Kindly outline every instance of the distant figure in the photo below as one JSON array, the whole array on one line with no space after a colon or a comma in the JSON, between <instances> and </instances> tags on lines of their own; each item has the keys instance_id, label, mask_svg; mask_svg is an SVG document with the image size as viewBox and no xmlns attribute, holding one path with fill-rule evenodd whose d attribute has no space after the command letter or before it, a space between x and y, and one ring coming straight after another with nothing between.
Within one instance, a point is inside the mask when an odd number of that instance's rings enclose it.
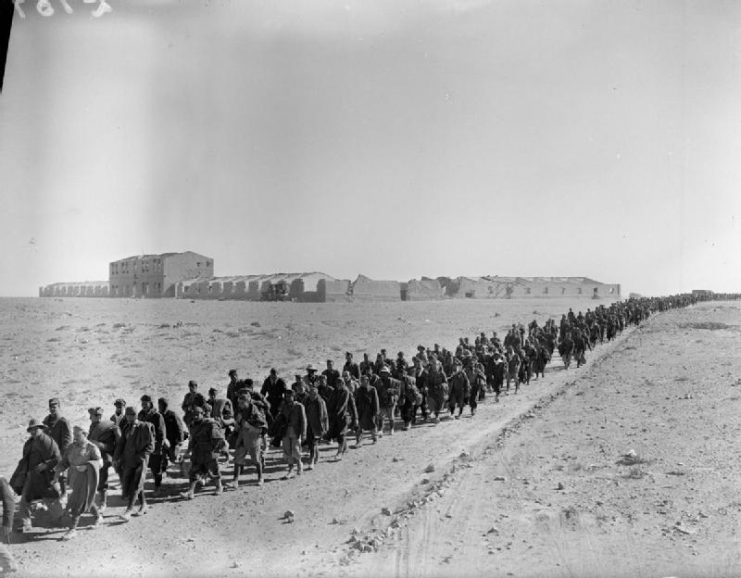
<instances>
[{"instance_id":1,"label":"distant figure","mask_svg":"<svg viewBox=\"0 0 741 578\"><path fill-rule=\"evenodd\" d=\"M238 373L236 369L232 369L228 371L228 376L230 380L227 386L226 396L232 403L232 407L235 408L237 407L237 402L238 392L241 386L240 381L238 377Z\"/></svg>"},{"instance_id":2,"label":"distant figure","mask_svg":"<svg viewBox=\"0 0 741 578\"><path fill-rule=\"evenodd\" d=\"M194 407L198 407L205 408L206 402L205 398L198 390L198 383L190 379L188 386L189 391L184 397L181 407L184 413L184 421L187 427L190 428L192 420Z\"/></svg>"},{"instance_id":3,"label":"distant figure","mask_svg":"<svg viewBox=\"0 0 741 578\"><path fill-rule=\"evenodd\" d=\"M340 372L334 368L332 360L328 359L326 362L326 369L322 373L323 376L325 376L327 383L331 388L335 388L336 384L340 379Z\"/></svg>"},{"instance_id":4,"label":"distant figure","mask_svg":"<svg viewBox=\"0 0 741 578\"><path fill-rule=\"evenodd\" d=\"M350 352L346 352L345 357L346 361L343 367L343 376L344 372L348 372L353 379L359 380L361 374L359 365L353 361L353 354Z\"/></svg>"},{"instance_id":5,"label":"distant figure","mask_svg":"<svg viewBox=\"0 0 741 578\"><path fill-rule=\"evenodd\" d=\"M124 412L126 405L126 401L121 398L115 400L114 404L115 408L114 414L110 416L110 421L120 428L125 422L125 417Z\"/></svg>"},{"instance_id":6,"label":"distant figure","mask_svg":"<svg viewBox=\"0 0 741 578\"><path fill-rule=\"evenodd\" d=\"M288 388L284 380L278 376L276 368L271 368L268 376L264 381L260 393L267 398L273 415L277 415L283 402L285 392Z\"/></svg>"}]
</instances>

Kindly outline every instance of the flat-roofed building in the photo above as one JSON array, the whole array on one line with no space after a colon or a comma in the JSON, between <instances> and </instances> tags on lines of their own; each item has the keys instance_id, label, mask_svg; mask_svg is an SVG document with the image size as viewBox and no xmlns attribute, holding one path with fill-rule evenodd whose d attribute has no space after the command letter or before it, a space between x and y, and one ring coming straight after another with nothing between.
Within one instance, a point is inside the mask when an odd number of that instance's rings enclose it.
<instances>
[{"instance_id":1,"label":"flat-roofed building","mask_svg":"<svg viewBox=\"0 0 741 578\"><path fill-rule=\"evenodd\" d=\"M185 279L202 278L212 278L214 273L214 262L212 258L189 251L181 253L168 253L133 256L109 263L109 273L110 297L175 297L177 284Z\"/></svg>"}]
</instances>

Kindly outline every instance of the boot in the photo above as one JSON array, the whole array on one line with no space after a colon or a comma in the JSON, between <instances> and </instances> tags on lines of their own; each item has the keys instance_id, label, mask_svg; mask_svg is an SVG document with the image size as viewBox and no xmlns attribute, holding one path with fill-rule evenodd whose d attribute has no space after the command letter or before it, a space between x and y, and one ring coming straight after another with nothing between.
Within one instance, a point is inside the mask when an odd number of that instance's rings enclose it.
<instances>
[{"instance_id":1,"label":"boot","mask_svg":"<svg viewBox=\"0 0 741 578\"><path fill-rule=\"evenodd\" d=\"M107 507L107 490L102 490L99 492L100 498L100 500L98 508L98 512L101 516L104 513Z\"/></svg>"},{"instance_id":2,"label":"boot","mask_svg":"<svg viewBox=\"0 0 741 578\"><path fill-rule=\"evenodd\" d=\"M223 492L223 487L221 479L220 478L216 480L216 489L215 494L218 495L222 494Z\"/></svg>"}]
</instances>

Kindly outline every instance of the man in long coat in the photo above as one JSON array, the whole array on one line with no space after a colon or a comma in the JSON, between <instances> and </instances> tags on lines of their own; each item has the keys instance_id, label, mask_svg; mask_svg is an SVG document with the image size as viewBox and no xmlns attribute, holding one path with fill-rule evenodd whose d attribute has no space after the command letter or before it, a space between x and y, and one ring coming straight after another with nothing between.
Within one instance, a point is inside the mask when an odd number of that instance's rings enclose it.
<instances>
[{"instance_id":1,"label":"man in long coat","mask_svg":"<svg viewBox=\"0 0 741 578\"><path fill-rule=\"evenodd\" d=\"M145 421L139 421L134 407L128 406L125 411L126 424L120 443L117 444L114 456L114 467L120 472L122 497L127 504L127 508L122 516L123 521L128 522L132 515L135 503L138 498L141 506L137 513L142 515L147 509L144 486L149 458L155 447L155 436L153 424Z\"/></svg>"},{"instance_id":2,"label":"man in long coat","mask_svg":"<svg viewBox=\"0 0 741 578\"><path fill-rule=\"evenodd\" d=\"M439 415L444 406L448 389L448 384L446 375L442 369L438 360L433 357L427 367L426 378L425 380L427 388L427 399L430 415L434 415L434 422L438 424L440 420Z\"/></svg>"},{"instance_id":3,"label":"man in long coat","mask_svg":"<svg viewBox=\"0 0 741 578\"><path fill-rule=\"evenodd\" d=\"M306 439L309 451L309 462L305 469L312 470L318 462L319 455L318 446L319 442L325 435L329 428L329 420L326 402L323 397L319 395L318 388L314 385L310 385L308 395L304 404L306 419ZM331 394L334 395L334 388Z\"/></svg>"},{"instance_id":4,"label":"man in long coat","mask_svg":"<svg viewBox=\"0 0 741 578\"><path fill-rule=\"evenodd\" d=\"M286 392L285 401L280 413L284 417L286 424L286 428L282 440L282 445L284 456L288 464L288 470L283 479L287 479L293 477L293 469L295 465L297 470L296 474L301 476L303 468L301 460L301 444L307 433L306 417L304 407L300 402L295 401L293 391L290 390Z\"/></svg>"},{"instance_id":5,"label":"man in long coat","mask_svg":"<svg viewBox=\"0 0 741 578\"><path fill-rule=\"evenodd\" d=\"M359 447L363 431L370 430L373 443L376 443L377 437L376 421L380 408L377 390L370 383L369 375L361 375L360 386L356 392L356 402L358 417L358 426L356 432L356 442L355 447Z\"/></svg>"},{"instance_id":6,"label":"man in long coat","mask_svg":"<svg viewBox=\"0 0 741 578\"><path fill-rule=\"evenodd\" d=\"M149 458L149 468L153 474L155 493L159 493L164 473L166 472L168 464L168 454L167 452L169 445L165 434L166 430L164 418L154 407L151 396L147 395L143 395L140 399L142 408L138 415L138 420L143 422L145 421L152 424L155 437L155 442L154 449Z\"/></svg>"},{"instance_id":7,"label":"man in long coat","mask_svg":"<svg viewBox=\"0 0 741 578\"><path fill-rule=\"evenodd\" d=\"M102 464L100 468L99 475L98 490L100 499L98 511L102 514L106 508L108 485L109 470L113 463L113 457L117 445L120 441L122 435L119 426L112 422L102 420L103 409L98 407L88 409L91 422L88 433L88 441L96 445L100 452L102 460Z\"/></svg>"},{"instance_id":8,"label":"man in long coat","mask_svg":"<svg viewBox=\"0 0 741 578\"><path fill-rule=\"evenodd\" d=\"M449 384L450 388L448 404L450 413L455 419L459 419L462 413L464 405L467 403L470 392L470 384L467 375L462 369L462 362L457 357L454 362L454 366L453 373L449 379ZM458 410L457 416L455 413L456 407Z\"/></svg>"},{"instance_id":9,"label":"man in long coat","mask_svg":"<svg viewBox=\"0 0 741 578\"><path fill-rule=\"evenodd\" d=\"M47 503L52 519L56 522L61 521L63 510L60 501L61 492L58 484L53 484L54 468L62 457L57 444L49 435L44 432L44 425L36 419L31 419L27 429L30 436L24 445L22 458L11 479L10 483L16 493L21 496L19 507L23 525L23 532L29 531L32 527L31 510L31 503L38 500L43 500Z\"/></svg>"},{"instance_id":10,"label":"man in long coat","mask_svg":"<svg viewBox=\"0 0 741 578\"><path fill-rule=\"evenodd\" d=\"M347 442L345 438L349 426L354 429L357 425L357 410L353 393L347 383L352 381L349 372L345 372L348 376L343 376L343 380L339 382L330 399L327 409L329 417L329 427L328 436L330 440L335 439L338 443L338 449L335 458L338 460L342 459L343 454L347 451Z\"/></svg>"},{"instance_id":11,"label":"man in long coat","mask_svg":"<svg viewBox=\"0 0 741 578\"><path fill-rule=\"evenodd\" d=\"M82 514L89 512L95 517L94 525L98 525L102 520L102 516L95 504L95 497L97 492L100 468L103 462L100 451L97 446L88 440L86 431L76 425L73 429L73 441L67 448L62 458L55 468L55 472L57 476L67 469L69 485L72 491L67 503L66 509L71 519L68 532L62 538L68 540L76 536L77 525Z\"/></svg>"}]
</instances>

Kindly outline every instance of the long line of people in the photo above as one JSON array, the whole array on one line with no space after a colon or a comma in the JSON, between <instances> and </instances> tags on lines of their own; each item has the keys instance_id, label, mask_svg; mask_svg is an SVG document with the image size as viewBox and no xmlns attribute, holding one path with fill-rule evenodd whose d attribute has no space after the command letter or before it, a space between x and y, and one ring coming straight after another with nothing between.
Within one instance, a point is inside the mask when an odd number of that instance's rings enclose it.
<instances>
[{"instance_id":1,"label":"long line of people","mask_svg":"<svg viewBox=\"0 0 741 578\"><path fill-rule=\"evenodd\" d=\"M579 368L586 360L586 353L600 343L614 339L629 325L637 325L657 311L690 305L703 297L686 294L662 298L632 299L574 314L570 309L557 323L551 318L541 327L535 320L526 327L514 323L501 340L496 332L461 338L454 350L420 345L410 360L402 350L393 358L383 348L372 361L367 352L359 363L348 351L340 371L329 358L322 372L311 363L289 384L272 368L258 391L252 379L240 379L237 370L231 370L224 395L214 386L203 396L196 381L190 381L181 405L182 417L172 409L166 398L158 398L156 408L150 395L140 396L140 411L122 399L115 399L113 416L104 420L102 407L89 408L90 427L72 427L61 411L61 400L49 399L49 413L42 422L31 418L22 457L9 483L20 499L21 530L31 531L33 503L45 508L56 523L66 515L68 530L63 539L73 538L82 515L91 515L95 526L102 521L109 496L109 469L116 471L124 504L123 522L148 510L145 482L149 469L154 484L153 496L163 496L162 481L171 464L189 477L187 487L179 494L182 499L193 499L199 486L213 480L217 492L237 487L248 465L254 466L258 487L264 484L268 448L280 448L288 469L282 479L299 476L318 465L320 443L337 442L335 460L340 461L349 449L348 438L359 448L367 434L373 444L379 437L396 435L424 422L438 423L447 412L452 419L459 419L467 406L474 417L479 403L492 394L494 401L545 375L545 368L557 351L567 370L574 359ZM232 460L232 480L222 483L223 463Z\"/></svg>"}]
</instances>

